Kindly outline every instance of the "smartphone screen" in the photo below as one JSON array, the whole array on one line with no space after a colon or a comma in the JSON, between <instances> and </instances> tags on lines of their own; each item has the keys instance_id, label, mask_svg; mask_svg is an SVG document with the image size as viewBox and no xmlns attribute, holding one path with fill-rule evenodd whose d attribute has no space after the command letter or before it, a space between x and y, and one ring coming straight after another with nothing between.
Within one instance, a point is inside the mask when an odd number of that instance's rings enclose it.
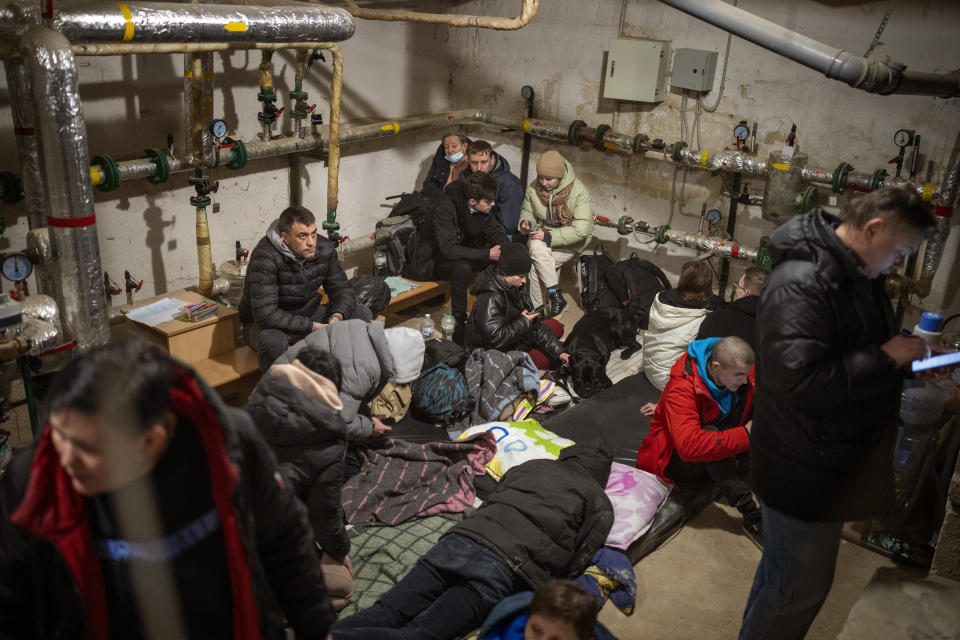
<instances>
[{"instance_id":1,"label":"smartphone screen","mask_svg":"<svg viewBox=\"0 0 960 640\"><path fill-rule=\"evenodd\" d=\"M954 365L960 364L960 351L936 355L920 360L916 360L912 362L911 367L912 371L915 372Z\"/></svg>"}]
</instances>

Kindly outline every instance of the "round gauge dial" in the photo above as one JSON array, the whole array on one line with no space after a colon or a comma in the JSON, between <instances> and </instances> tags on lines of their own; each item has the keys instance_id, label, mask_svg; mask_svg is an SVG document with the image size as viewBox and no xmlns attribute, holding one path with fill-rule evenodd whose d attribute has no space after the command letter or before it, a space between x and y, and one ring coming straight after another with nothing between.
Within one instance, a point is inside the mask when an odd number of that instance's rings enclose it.
<instances>
[{"instance_id":1,"label":"round gauge dial","mask_svg":"<svg viewBox=\"0 0 960 640\"><path fill-rule=\"evenodd\" d=\"M0 268L4 276L8 279L14 282L19 282L24 280L30 276L32 272L33 266L28 256L22 253L14 253L5 256L0 264Z\"/></svg>"},{"instance_id":2,"label":"round gauge dial","mask_svg":"<svg viewBox=\"0 0 960 640\"><path fill-rule=\"evenodd\" d=\"M216 138L222 138L226 136L228 131L227 123L221 119L216 119L211 123L210 127L211 131Z\"/></svg>"},{"instance_id":3,"label":"round gauge dial","mask_svg":"<svg viewBox=\"0 0 960 640\"><path fill-rule=\"evenodd\" d=\"M904 147L910 144L911 139L912 135L910 131L905 129L901 129L896 132L894 137L894 141L896 145L900 147Z\"/></svg>"},{"instance_id":4,"label":"round gauge dial","mask_svg":"<svg viewBox=\"0 0 960 640\"><path fill-rule=\"evenodd\" d=\"M750 134L748 127L745 125L741 124L736 126L734 130L734 134L735 138L742 142L748 138Z\"/></svg>"},{"instance_id":5,"label":"round gauge dial","mask_svg":"<svg viewBox=\"0 0 960 640\"><path fill-rule=\"evenodd\" d=\"M524 85L521 89L520 93L522 98L526 100L531 100L534 96L534 91L532 87L528 85Z\"/></svg>"},{"instance_id":6,"label":"round gauge dial","mask_svg":"<svg viewBox=\"0 0 960 640\"><path fill-rule=\"evenodd\" d=\"M712 209L706 213L706 218L709 223L713 225L718 224L721 220L721 212L716 209Z\"/></svg>"}]
</instances>

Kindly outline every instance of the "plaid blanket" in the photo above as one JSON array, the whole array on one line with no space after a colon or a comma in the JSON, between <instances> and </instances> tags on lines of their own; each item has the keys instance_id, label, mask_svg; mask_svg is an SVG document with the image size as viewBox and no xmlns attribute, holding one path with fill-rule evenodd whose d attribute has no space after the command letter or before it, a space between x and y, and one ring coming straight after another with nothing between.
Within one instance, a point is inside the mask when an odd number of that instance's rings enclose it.
<instances>
[{"instance_id":1,"label":"plaid blanket","mask_svg":"<svg viewBox=\"0 0 960 640\"><path fill-rule=\"evenodd\" d=\"M361 472L349 480L342 489L342 502L347 521L356 524L376 521L392 525L404 522L416 516L425 516L443 513L459 513L472 506L476 497L472 476L484 475L486 463L497 453L493 434L485 432L471 439L454 442L437 442L417 444L397 439L387 439L374 443L358 452L363 464Z\"/></svg>"}]
</instances>

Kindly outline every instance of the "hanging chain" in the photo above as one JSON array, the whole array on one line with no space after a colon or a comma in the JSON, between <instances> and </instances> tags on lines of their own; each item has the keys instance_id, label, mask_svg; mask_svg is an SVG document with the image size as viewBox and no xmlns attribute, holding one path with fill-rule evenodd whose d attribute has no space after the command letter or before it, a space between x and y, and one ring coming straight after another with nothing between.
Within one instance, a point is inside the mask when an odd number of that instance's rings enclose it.
<instances>
[{"instance_id":1,"label":"hanging chain","mask_svg":"<svg viewBox=\"0 0 960 640\"><path fill-rule=\"evenodd\" d=\"M867 59L880 42L881 36L885 29L893 9L891 5L885 13L881 21L875 36L872 42L863 56Z\"/></svg>"}]
</instances>

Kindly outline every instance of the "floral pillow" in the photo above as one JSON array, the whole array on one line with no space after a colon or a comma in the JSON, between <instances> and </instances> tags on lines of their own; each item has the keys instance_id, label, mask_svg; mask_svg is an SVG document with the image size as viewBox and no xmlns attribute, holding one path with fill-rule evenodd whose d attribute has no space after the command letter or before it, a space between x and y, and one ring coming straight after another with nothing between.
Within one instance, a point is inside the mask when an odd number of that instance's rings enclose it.
<instances>
[{"instance_id":1,"label":"floral pillow","mask_svg":"<svg viewBox=\"0 0 960 640\"><path fill-rule=\"evenodd\" d=\"M486 465L489 474L498 480L510 469L529 460L544 459L557 459L561 450L575 443L572 441L561 437L543 428L536 420L526 420L521 422L493 422L475 426L464 431L457 439L463 439L485 431L493 431L497 445L497 454Z\"/></svg>"},{"instance_id":2,"label":"floral pillow","mask_svg":"<svg viewBox=\"0 0 960 640\"><path fill-rule=\"evenodd\" d=\"M614 509L614 523L606 541L606 545L618 549L624 550L648 531L657 512L670 495L671 487L656 476L650 473L613 461L605 491L610 499Z\"/></svg>"}]
</instances>

